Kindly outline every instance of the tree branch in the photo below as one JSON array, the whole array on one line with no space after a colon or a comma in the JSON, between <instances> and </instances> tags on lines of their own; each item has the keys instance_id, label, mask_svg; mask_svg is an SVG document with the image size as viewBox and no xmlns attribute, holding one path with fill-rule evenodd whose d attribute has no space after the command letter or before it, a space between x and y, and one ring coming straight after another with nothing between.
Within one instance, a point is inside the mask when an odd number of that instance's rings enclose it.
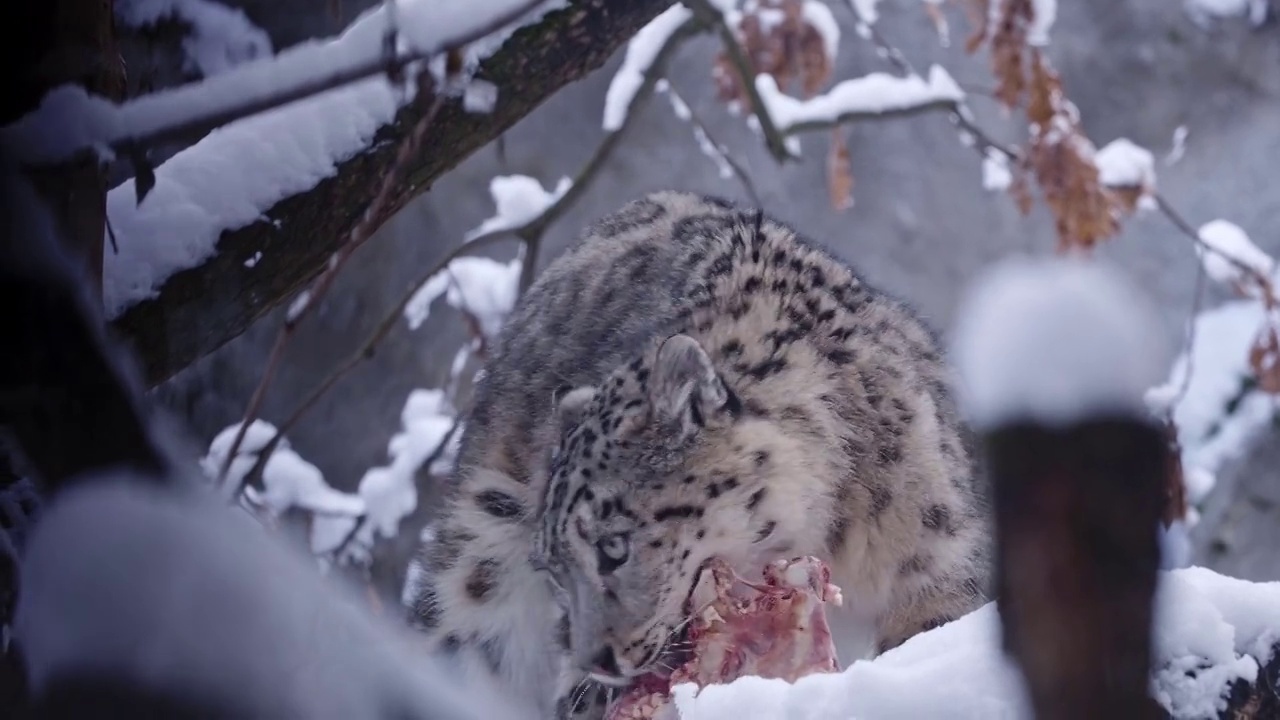
<instances>
[{"instance_id":1,"label":"tree branch","mask_svg":"<svg viewBox=\"0 0 1280 720\"><path fill-rule=\"evenodd\" d=\"M417 154L421 143L443 103L443 96L434 94L434 82L428 70L422 69L418 76L418 102L424 102L431 96L430 105L398 149L393 163L383 179L376 196L351 231L345 244L335 252L330 262L308 290L291 308L278 333L262 375L250 399L239 427L219 473L219 482L224 481L232 461L240 446L249 425L257 417L267 389L278 371L283 354L299 323L322 302L330 287L353 253L371 237L377 226L375 222L383 213L411 158ZM230 497L238 497L238 486Z\"/></svg>"},{"instance_id":2,"label":"tree branch","mask_svg":"<svg viewBox=\"0 0 1280 720\"><path fill-rule=\"evenodd\" d=\"M221 236L217 254L203 265L173 275L160 290L159 297L135 304L113 322L113 329L133 344L149 385L156 385L244 331L253 321L298 292L321 271L369 205L399 142L425 111L419 106L401 109L395 122L381 129L368 149L338 166L336 173L309 190L284 200L266 212L263 220ZM516 31L479 69L477 75L502 89L491 114L479 115L466 112L459 98L446 99L433 125L432 140L411 162L405 181L397 186L385 208L370 220L375 228L426 189L436 179L520 120L556 91L599 67L635 32L671 4L673 0L631 0L623 4L603 0L570 0L567 8L549 13L539 22ZM262 257L251 272L242 265L261 251Z\"/></svg>"},{"instance_id":3,"label":"tree branch","mask_svg":"<svg viewBox=\"0 0 1280 720\"><path fill-rule=\"evenodd\" d=\"M691 21L671 36L657 54L652 64L643 74L642 83L625 112L622 124L618 129L608 133L574 178L569 189L534 218L518 228L497 230L480 235L454 248L422 274L383 318L358 349L320 382L277 429L275 435L259 452L258 459L234 490L232 497L238 496L246 484L259 480L266 463L283 438L321 398L347 374L373 355L377 347L400 321L409 302L432 277L448 269L452 261L463 255L511 237L521 239L526 247L519 288L522 294L532 281L537 257L536 252L546 231L586 190L591 181L604 165L626 130L631 126L639 108L651 97L653 89L664 74L671 59L683 42L699 30L697 23Z\"/></svg>"},{"instance_id":4,"label":"tree branch","mask_svg":"<svg viewBox=\"0 0 1280 720\"><path fill-rule=\"evenodd\" d=\"M239 83L244 91L234 94L220 93L218 102L196 102L208 93L207 80L140 97L131 103L139 106L192 107L190 112L154 112L160 119L151 124L145 118L149 113L135 113L144 125L141 131L131 123L105 123L94 132L61 147L41 148L40 157L25 159L25 164L33 166L73 159L98 162L99 147L109 147L113 156L124 157L144 154L147 150L168 143L190 143L219 127L381 74L394 78L402 74L407 66L484 38L532 11L543 0L527 0L485 22L427 48L415 48L404 54L396 54L393 43L383 55L357 59L348 66L302 78L295 84L255 93L253 84ZM212 82L229 86L253 73L271 59L245 65ZM395 18L391 15L389 32L396 33ZM113 109L122 115L123 105Z\"/></svg>"},{"instance_id":5,"label":"tree branch","mask_svg":"<svg viewBox=\"0 0 1280 720\"><path fill-rule=\"evenodd\" d=\"M706 0L689 0L685 3L698 19L716 32L719 36L730 60L738 74L751 105L750 109L756 116L768 149L778 162L785 162L794 158L793 154L788 150L784 133L777 127L769 113L755 83L756 72L746 52L733 31L725 21L723 14Z\"/></svg>"}]
</instances>

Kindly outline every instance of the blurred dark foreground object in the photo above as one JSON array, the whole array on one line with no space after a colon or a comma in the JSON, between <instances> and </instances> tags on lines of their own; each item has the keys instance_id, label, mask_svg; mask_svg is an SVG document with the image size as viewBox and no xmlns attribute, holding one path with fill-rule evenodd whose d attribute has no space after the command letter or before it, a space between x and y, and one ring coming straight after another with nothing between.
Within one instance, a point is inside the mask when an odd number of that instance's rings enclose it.
<instances>
[{"instance_id":1,"label":"blurred dark foreground object","mask_svg":"<svg viewBox=\"0 0 1280 720\"><path fill-rule=\"evenodd\" d=\"M209 490L169 425L156 422L146 408L133 364L107 337L99 305L80 263L66 252L44 203L0 149L0 447L0 718L113 718L461 720L504 716L470 696L444 665L415 652L360 605L351 589L325 580L311 561Z\"/></svg>"}]
</instances>

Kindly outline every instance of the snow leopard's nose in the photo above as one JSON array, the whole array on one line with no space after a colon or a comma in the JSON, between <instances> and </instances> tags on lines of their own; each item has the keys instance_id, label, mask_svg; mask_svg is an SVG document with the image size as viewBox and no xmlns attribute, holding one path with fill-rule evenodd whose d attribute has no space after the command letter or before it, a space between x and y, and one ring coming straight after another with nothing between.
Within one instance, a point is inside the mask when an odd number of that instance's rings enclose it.
<instances>
[{"instance_id":1,"label":"snow leopard's nose","mask_svg":"<svg viewBox=\"0 0 1280 720\"><path fill-rule=\"evenodd\" d=\"M598 651L592 658L591 663L592 666L591 671L599 675L615 677L622 675L613 649L609 646L605 646Z\"/></svg>"}]
</instances>

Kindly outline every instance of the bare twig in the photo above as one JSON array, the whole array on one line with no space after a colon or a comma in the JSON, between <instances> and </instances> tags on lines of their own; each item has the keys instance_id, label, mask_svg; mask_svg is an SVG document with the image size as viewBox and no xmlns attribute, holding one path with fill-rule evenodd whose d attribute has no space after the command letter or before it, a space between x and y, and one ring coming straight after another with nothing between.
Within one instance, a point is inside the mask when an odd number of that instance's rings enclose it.
<instances>
[{"instance_id":1,"label":"bare twig","mask_svg":"<svg viewBox=\"0 0 1280 720\"><path fill-rule=\"evenodd\" d=\"M351 371L375 355L377 347L399 323L409 302L430 279L447 268L452 261L467 253L509 238L501 233L491 233L451 249L447 254L418 277L354 352L319 383L279 426L271 440L260 449L257 461L233 492L238 495L245 485L256 481L260 478L266 463L281 441L319 401Z\"/></svg>"},{"instance_id":2,"label":"bare twig","mask_svg":"<svg viewBox=\"0 0 1280 720\"><path fill-rule=\"evenodd\" d=\"M700 22L695 20L685 24L669 37L642 76L642 81L625 112L621 126L607 133L592 155L579 171L567 191L538 216L521 227L506 231L518 236L525 244L525 253L519 287L521 294L531 285L535 274L543 235L549 227L565 213L587 189L591 181L605 164L627 130L631 127L640 107L650 98L657 83L665 74L666 67L682 43L702 30Z\"/></svg>"},{"instance_id":3,"label":"bare twig","mask_svg":"<svg viewBox=\"0 0 1280 720\"><path fill-rule=\"evenodd\" d=\"M454 435L461 426L461 413L459 413L450 427L437 445L423 462L420 468L426 468L429 473L431 465L438 461L443 455ZM331 553L331 557L336 561L348 550L360 532L369 523L369 517L367 512L358 516L352 527Z\"/></svg>"},{"instance_id":4,"label":"bare twig","mask_svg":"<svg viewBox=\"0 0 1280 720\"><path fill-rule=\"evenodd\" d=\"M278 428L274 436L260 451L254 465L231 491L231 497L238 496L246 484L259 480L266 463L283 438L324 395L352 370L373 355L377 347L398 323L407 305L423 285L461 255L513 236L524 242L525 250L519 288L521 293L531 284L536 265L537 252L546 229L557 219L585 192L590 182L604 165L632 122L643 102L647 100L678 47L700 29L697 22L689 22L672 35L644 74L642 84L634 96L618 129L608 133L575 177L569 189L539 215L518 228L498 230L483 234L451 250L419 278L384 317L357 350L317 385ZM277 338L255 395L256 398L275 371L292 325L286 323ZM256 402L252 401L221 473L223 479L248 426L261 404L259 397ZM307 310L318 301L314 291L307 303Z\"/></svg>"},{"instance_id":5,"label":"bare twig","mask_svg":"<svg viewBox=\"0 0 1280 720\"><path fill-rule=\"evenodd\" d=\"M529 0L494 17L490 22L444 41L436 47L415 49L402 55L380 56L338 71L330 75L298 84L268 95L255 97L212 108L209 112L157 127L143 134L111 138L99 138L69 150L48 162L31 163L32 165L55 164L81 157L99 157L99 146L109 146L117 157L130 157L138 151L170 143L183 143L226 124L384 73L394 77L409 65L462 47L485 37L513 22L539 5L543 0ZM270 63L270 58L258 62Z\"/></svg>"},{"instance_id":6,"label":"bare twig","mask_svg":"<svg viewBox=\"0 0 1280 720\"><path fill-rule=\"evenodd\" d=\"M219 483L224 482L231 463L242 442L248 426L257 416L266 391L278 370L283 353L298 324L319 304L352 253L367 241L381 223L384 209L388 204L408 163L417 152L427 130L443 105L445 96L434 93L434 81L428 71L424 70L419 74L419 99L432 97L431 105L404 139L384 179L379 191L349 234L346 243L335 253L326 267L311 285L301 307L284 322L278 332L262 376L250 399L243 418L219 474Z\"/></svg>"},{"instance_id":7,"label":"bare twig","mask_svg":"<svg viewBox=\"0 0 1280 720\"><path fill-rule=\"evenodd\" d=\"M904 73L912 75L917 74L908 59L898 48L887 41L880 32L876 24L868 22L863 18L855 2L844 2L843 4L850 12L854 18L858 32L873 42L879 51L879 55Z\"/></svg>"},{"instance_id":8,"label":"bare twig","mask_svg":"<svg viewBox=\"0 0 1280 720\"><path fill-rule=\"evenodd\" d=\"M1266 295L1269 302L1277 302L1273 295L1272 280L1260 271L1235 257L1223 252L1204 241L1197 230L1187 222L1163 196L1157 193L1153 193L1153 197L1161 213L1183 234L1189 238L1203 251L1212 253L1224 259L1245 274L1257 282L1261 291Z\"/></svg>"},{"instance_id":9,"label":"bare twig","mask_svg":"<svg viewBox=\"0 0 1280 720\"><path fill-rule=\"evenodd\" d=\"M688 0L685 4L700 22L714 30L719 36L730 60L738 74L751 106L750 110L755 114L768 149L778 162L785 162L796 158L787 147L785 134L777 127L768 111L755 83L756 72L745 50L733 30L725 21L723 14L706 0Z\"/></svg>"},{"instance_id":10,"label":"bare twig","mask_svg":"<svg viewBox=\"0 0 1280 720\"><path fill-rule=\"evenodd\" d=\"M671 81L668 77L666 83L666 90L673 104L677 104L687 115L687 120L694 128L696 137L700 132L700 138L734 174L743 185L752 202L758 207L761 203L760 198L747 171L731 154L726 147L717 141L706 124L700 118L689 103L677 92Z\"/></svg>"},{"instance_id":11,"label":"bare twig","mask_svg":"<svg viewBox=\"0 0 1280 720\"><path fill-rule=\"evenodd\" d=\"M1197 263L1197 271L1193 295L1193 302L1187 325L1184 343L1184 354L1186 359L1184 369L1184 373L1178 388L1168 406L1168 422L1173 423L1173 409L1186 397L1194 370L1194 349L1196 337L1197 321L1202 306L1205 286L1206 272L1203 263Z\"/></svg>"}]
</instances>

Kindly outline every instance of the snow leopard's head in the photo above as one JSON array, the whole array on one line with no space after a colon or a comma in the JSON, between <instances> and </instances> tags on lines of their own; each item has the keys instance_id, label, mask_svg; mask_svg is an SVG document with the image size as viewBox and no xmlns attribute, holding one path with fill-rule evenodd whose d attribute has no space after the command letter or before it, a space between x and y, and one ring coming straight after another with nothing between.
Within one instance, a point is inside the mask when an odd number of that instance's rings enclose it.
<instances>
[{"instance_id":1,"label":"snow leopard's head","mask_svg":"<svg viewBox=\"0 0 1280 720\"><path fill-rule=\"evenodd\" d=\"M565 613L561 639L582 670L602 682L619 685L634 677L659 668L683 629L688 597L704 561L757 543L764 520L757 513L767 451L744 447L736 427L742 424L743 405L701 345L688 335L674 335L596 386L562 389L555 399L560 435L540 513L541 522L532 561L547 576Z\"/></svg>"}]
</instances>

